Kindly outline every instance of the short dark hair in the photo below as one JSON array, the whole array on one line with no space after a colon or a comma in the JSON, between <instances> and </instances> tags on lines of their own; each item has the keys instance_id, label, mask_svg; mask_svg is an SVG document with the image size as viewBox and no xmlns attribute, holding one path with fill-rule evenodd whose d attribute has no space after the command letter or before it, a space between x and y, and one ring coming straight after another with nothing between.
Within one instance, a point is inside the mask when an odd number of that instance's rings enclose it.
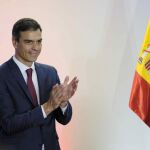
<instances>
[{"instance_id":1,"label":"short dark hair","mask_svg":"<svg viewBox=\"0 0 150 150\"><path fill-rule=\"evenodd\" d=\"M15 37L15 38L18 42L20 37L20 32L32 30L30 31L37 31L35 30L40 29L41 33L42 31L42 29L39 23L35 20L31 18L23 18L19 20L14 24L12 31L12 36Z\"/></svg>"}]
</instances>

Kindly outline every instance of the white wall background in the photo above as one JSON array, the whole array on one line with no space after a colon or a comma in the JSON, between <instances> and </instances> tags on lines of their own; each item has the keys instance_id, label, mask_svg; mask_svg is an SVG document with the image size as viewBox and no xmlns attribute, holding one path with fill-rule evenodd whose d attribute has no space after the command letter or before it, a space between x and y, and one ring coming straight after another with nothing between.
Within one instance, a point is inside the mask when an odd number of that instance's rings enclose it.
<instances>
[{"instance_id":1,"label":"white wall background","mask_svg":"<svg viewBox=\"0 0 150 150\"><path fill-rule=\"evenodd\" d=\"M13 55L14 50L11 44L11 30L15 21L23 17L30 17L39 21L43 29L43 51L38 61L56 66L62 81L66 74L72 76L77 75L80 81L77 94L71 100L74 109L73 118L69 125L65 126L58 125L58 128L62 150L150 150L150 130L128 107L130 93L137 57L141 47L149 18L150 10L150 0L54 0L0 0L0 63L2 63L8 59Z\"/></svg>"}]
</instances>

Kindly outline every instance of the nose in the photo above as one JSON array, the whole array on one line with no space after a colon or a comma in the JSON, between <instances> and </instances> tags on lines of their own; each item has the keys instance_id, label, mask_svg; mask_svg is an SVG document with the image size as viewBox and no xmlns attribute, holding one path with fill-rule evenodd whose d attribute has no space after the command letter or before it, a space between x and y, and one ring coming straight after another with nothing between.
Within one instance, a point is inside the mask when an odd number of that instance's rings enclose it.
<instances>
[{"instance_id":1,"label":"nose","mask_svg":"<svg viewBox=\"0 0 150 150\"><path fill-rule=\"evenodd\" d=\"M33 50L38 50L40 46L37 42L33 42L32 47Z\"/></svg>"}]
</instances>

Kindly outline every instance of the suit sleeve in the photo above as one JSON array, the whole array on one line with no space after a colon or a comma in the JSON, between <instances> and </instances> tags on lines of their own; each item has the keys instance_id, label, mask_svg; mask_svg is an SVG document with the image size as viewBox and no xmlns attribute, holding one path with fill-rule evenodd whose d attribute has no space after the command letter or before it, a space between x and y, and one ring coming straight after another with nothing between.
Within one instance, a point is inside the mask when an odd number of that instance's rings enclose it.
<instances>
[{"instance_id":1,"label":"suit sleeve","mask_svg":"<svg viewBox=\"0 0 150 150\"><path fill-rule=\"evenodd\" d=\"M61 109L62 108L57 108L54 112L55 117L58 122L64 125L68 124L70 122L72 115L72 108L70 103L68 103L68 105L67 109L63 115L63 113Z\"/></svg>"},{"instance_id":2,"label":"suit sleeve","mask_svg":"<svg viewBox=\"0 0 150 150\"><path fill-rule=\"evenodd\" d=\"M44 119L42 113L42 111L40 107L37 107L27 112L25 112L21 114L17 114L15 109L15 105L10 95L4 80L0 77L0 124L4 131L9 135L22 131L28 128L30 128L34 126L40 125L43 123Z\"/></svg>"}]
</instances>

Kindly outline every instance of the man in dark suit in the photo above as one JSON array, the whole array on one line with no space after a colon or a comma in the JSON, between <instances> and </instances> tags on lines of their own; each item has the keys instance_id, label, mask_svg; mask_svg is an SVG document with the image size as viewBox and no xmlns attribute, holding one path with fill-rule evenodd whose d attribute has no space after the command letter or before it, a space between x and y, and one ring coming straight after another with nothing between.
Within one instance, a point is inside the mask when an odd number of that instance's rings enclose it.
<instances>
[{"instance_id":1,"label":"man in dark suit","mask_svg":"<svg viewBox=\"0 0 150 150\"><path fill-rule=\"evenodd\" d=\"M28 18L24 18L17 21L14 25L12 31L12 42L15 49L15 55L9 60L0 66L0 150L60 150L55 124L55 120L64 125L65 125L71 120L72 114L72 108L69 102L69 100L74 94L77 88L78 80L75 76L70 83L68 75L62 84L60 83L58 75L56 70L54 67L34 62L37 60L37 59L41 51L42 41L42 37L41 35L42 31L41 27L38 22L32 19Z\"/></svg>"}]
</instances>

